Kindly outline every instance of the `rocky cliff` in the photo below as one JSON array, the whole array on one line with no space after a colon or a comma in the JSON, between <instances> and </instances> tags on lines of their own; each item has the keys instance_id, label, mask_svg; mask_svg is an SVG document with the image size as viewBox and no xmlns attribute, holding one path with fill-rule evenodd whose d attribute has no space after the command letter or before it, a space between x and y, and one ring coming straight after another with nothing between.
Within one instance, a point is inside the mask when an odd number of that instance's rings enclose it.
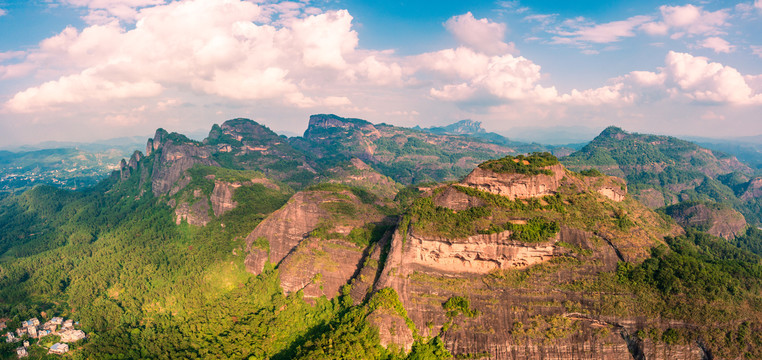
<instances>
[{"instance_id":1,"label":"rocky cliff","mask_svg":"<svg viewBox=\"0 0 762 360\"><path fill-rule=\"evenodd\" d=\"M640 358L644 354L684 359L696 358L702 351L697 343L667 347L630 339L630 335L638 330L637 317L613 316L613 307L601 302L603 297L624 301L615 294L592 294L569 285L594 281L600 273L614 271L620 261L642 261L665 234L678 234L681 230L627 196L625 183L620 179L603 176L586 177L566 170L559 163L534 169L518 169L526 173L498 172L478 167L459 183L431 188L413 206L392 237L388 258L375 285L376 289L391 287L398 293L410 318L422 336L440 335L455 356L498 359L557 359ZM410 346L403 337L386 339L402 347ZM469 308L449 309L448 303L468 304Z\"/></svg>"},{"instance_id":2,"label":"rocky cliff","mask_svg":"<svg viewBox=\"0 0 762 360\"><path fill-rule=\"evenodd\" d=\"M540 174L532 176L515 173L497 173L492 171L479 168L474 169L462 182L463 185L471 187L480 190L507 197L511 199L538 197L555 194L559 186L561 180L566 174L561 164L557 164L543 168L551 172L551 174Z\"/></svg>"},{"instance_id":3,"label":"rocky cliff","mask_svg":"<svg viewBox=\"0 0 762 360\"><path fill-rule=\"evenodd\" d=\"M209 149L178 134L168 134L162 129L158 129L153 139L148 140L147 148L152 147L151 153L156 158L153 164L152 179L152 190L155 196L167 194L175 194L184 188L190 180L185 176L185 172L196 164L211 166L220 166L217 162L213 160Z\"/></svg>"},{"instance_id":4,"label":"rocky cliff","mask_svg":"<svg viewBox=\"0 0 762 360\"><path fill-rule=\"evenodd\" d=\"M744 216L732 208L715 203L684 202L680 204L669 206L664 211L673 218L677 223L686 228L694 228L706 232L715 236L731 239L744 234L747 226Z\"/></svg>"}]
</instances>

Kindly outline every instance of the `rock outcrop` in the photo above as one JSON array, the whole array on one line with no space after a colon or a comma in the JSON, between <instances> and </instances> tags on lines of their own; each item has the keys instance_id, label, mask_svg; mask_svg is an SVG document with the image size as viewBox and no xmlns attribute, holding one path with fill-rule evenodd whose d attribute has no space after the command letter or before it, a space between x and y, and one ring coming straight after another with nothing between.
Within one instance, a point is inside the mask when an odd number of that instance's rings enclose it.
<instances>
[{"instance_id":1,"label":"rock outcrop","mask_svg":"<svg viewBox=\"0 0 762 360\"><path fill-rule=\"evenodd\" d=\"M276 265L293 249L315 229L321 220L327 217L327 212L319 206L324 200L324 195L319 192L299 192L293 196L285 206L273 213L260 223L248 236L246 240L248 255L245 261L247 271L257 274L261 272L266 261ZM265 239L269 244L269 251L251 247L253 242L261 238Z\"/></svg>"},{"instance_id":2,"label":"rock outcrop","mask_svg":"<svg viewBox=\"0 0 762 360\"><path fill-rule=\"evenodd\" d=\"M185 176L185 171L197 164L209 166L220 166L211 157L209 149L189 140L181 135L171 134L176 135L174 140L162 129L158 129L153 139L149 140L149 145L152 145L153 150L152 154L156 154L152 175L152 190L155 196L159 196L169 193L179 180ZM176 192L180 190L183 186L181 186Z\"/></svg>"},{"instance_id":3,"label":"rock outcrop","mask_svg":"<svg viewBox=\"0 0 762 360\"><path fill-rule=\"evenodd\" d=\"M515 173L498 173L477 167L467 176L460 182L464 185L480 190L507 197L511 199L539 197L554 194L558 188L561 180L566 176L566 171L561 164L557 164L544 168L551 172L551 175L544 174L534 175L533 176Z\"/></svg>"},{"instance_id":4,"label":"rock outcrop","mask_svg":"<svg viewBox=\"0 0 762 360\"><path fill-rule=\"evenodd\" d=\"M673 218L680 225L687 228L695 228L706 232L715 236L731 239L744 234L747 226L744 216L742 214L731 208L714 203L683 203L667 207L665 212Z\"/></svg>"},{"instance_id":5,"label":"rock outcrop","mask_svg":"<svg viewBox=\"0 0 762 360\"><path fill-rule=\"evenodd\" d=\"M195 190L193 193L193 198L190 202L182 201L175 207L176 224L180 224L184 221L191 225L198 226L205 226L210 221L209 210L210 209L208 200L201 190ZM168 205L175 206L175 200L173 198Z\"/></svg>"},{"instance_id":6,"label":"rock outcrop","mask_svg":"<svg viewBox=\"0 0 762 360\"><path fill-rule=\"evenodd\" d=\"M214 188L210 196L210 200L214 214L214 215L218 217L235 208L238 204L233 200L234 190L242 186L242 184L237 182L231 183L220 181L215 181Z\"/></svg>"},{"instance_id":7,"label":"rock outcrop","mask_svg":"<svg viewBox=\"0 0 762 360\"><path fill-rule=\"evenodd\" d=\"M743 193L740 198L745 201L749 201L754 199L762 197L762 177L758 177L751 180L750 181L746 189Z\"/></svg>"}]
</instances>

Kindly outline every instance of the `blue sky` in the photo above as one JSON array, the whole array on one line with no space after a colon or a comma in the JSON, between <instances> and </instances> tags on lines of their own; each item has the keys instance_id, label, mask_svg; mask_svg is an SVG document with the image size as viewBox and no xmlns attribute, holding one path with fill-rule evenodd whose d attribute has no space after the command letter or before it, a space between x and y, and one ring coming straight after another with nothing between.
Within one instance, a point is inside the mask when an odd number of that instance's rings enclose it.
<instances>
[{"instance_id":1,"label":"blue sky","mask_svg":"<svg viewBox=\"0 0 762 360\"><path fill-rule=\"evenodd\" d=\"M302 133L310 113L332 113L405 126L443 125L467 118L482 121L485 128L510 136L513 128L575 126L599 129L612 124L637 132L722 137L762 134L762 0L685 2L513 1L394 1L331 0L287 2L232 0L0 0L0 148L48 140L81 140L149 134L159 126L178 132L204 129L233 117L249 117L282 132Z\"/></svg>"}]
</instances>

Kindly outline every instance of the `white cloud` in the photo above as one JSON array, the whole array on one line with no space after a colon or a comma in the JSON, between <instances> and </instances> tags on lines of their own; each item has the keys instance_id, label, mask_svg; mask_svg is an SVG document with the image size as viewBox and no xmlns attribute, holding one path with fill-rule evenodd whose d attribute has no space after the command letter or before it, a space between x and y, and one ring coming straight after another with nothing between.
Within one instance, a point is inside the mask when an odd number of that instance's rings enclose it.
<instances>
[{"instance_id":1,"label":"white cloud","mask_svg":"<svg viewBox=\"0 0 762 360\"><path fill-rule=\"evenodd\" d=\"M755 76L744 76L737 69L714 62L710 62L707 58L695 56L685 53L670 51L665 58L665 66L657 72L635 71L614 80L624 85L627 92L633 97L638 97L645 101L660 100L668 97L702 103L747 105L752 104L762 104L762 86L754 83Z\"/></svg>"},{"instance_id":2,"label":"white cloud","mask_svg":"<svg viewBox=\"0 0 762 360\"><path fill-rule=\"evenodd\" d=\"M503 41L505 36L506 28L505 24L492 22L487 19L475 19L471 12L450 18L444 25L447 30L455 36L458 41L462 44L480 52L490 55L497 55L515 52L515 47L513 43L508 44Z\"/></svg>"},{"instance_id":3,"label":"white cloud","mask_svg":"<svg viewBox=\"0 0 762 360\"><path fill-rule=\"evenodd\" d=\"M117 21L87 26L81 31L69 26L56 35L42 41L37 48L28 52L20 64L0 65L0 77L21 76L36 72L37 77L50 77L45 83L18 93L6 104L6 109L13 112L47 111L64 105L93 100L104 101L159 95L168 89L181 92L206 94L234 100L264 100L303 107L348 105L351 101L343 94L331 94L328 88L360 83L369 86L402 85L403 68L383 52L357 50L357 33L352 30L352 17L346 10L330 11L316 15L284 16L247 1L233 0L191 0L166 3L150 0L120 1L70 0L72 4L100 8L113 5L147 6L137 10L135 28L127 30Z\"/></svg>"},{"instance_id":4,"label":"white cloud","mask_svg":"<svg viewBox=\"0 0 762 360\"><path fill-rule=\"evenodd\" d=\"M756 8L762 10L762 0L755 0L754 5Z\"/></svg>"},{"instance_id":5,"label":"white cloud","mask_svg":"<svg viewBox=\"0 0 762 360\"><path fill-rule=\"evenodd\" d=\"M730 44L730 43L723 39L718 37L708 37L698 44L705 48L711 49L716 53L729 53L735 51L735 46Z\"/></svg>"},{"instance_id":6,"label":"white cloud","mask_svg":"<svg viewBox=\"0 0 762 360\"><path fill-rule=\"evenodd\" d=\"M0 7L0 16L8 15L7 14L7 10L1 9Z\"/></svg>"},{"instance_id":7,"label":"white cloud","mask_svg":"<svg viewBox=\"0 0 762 360\"><path fill-rule=\"evenodd\" d=\"M626 20L586 26L582 26L572 31L559 31L555 32L561 37L554 38L556 43L585 43L589 42L596 43L609 43L618 41L626 37L632 37L636 35L634 29L652 20L650 16L634 16Z\"/></svg>"},{"instance_id":8,"label":"white cloud","mask_svg":"<svg viewBox=\"0 0 762 360\"><path fill-rule=\"evenodd\" d=\"M648 33L654 35L665 35L669 29L677 32L672 36L680 37L684 34L693 35L718 35L723 34L722 28L729 26L728 22L730 15L727 9L720 10L712 12L704 10L703 8L688 4L684 6L670 6L664 5L659 8L662 16L662 22L657 22L644 24L642 29Z\"/></svg>"},{"instance_id":9,"label":"white cloud","mask_svg":"<svg viewBox=\"0 0 762 360\"><path fill-rule=\"evenodd\" d=\"M84 19L90 24L101 24L106 23L113 19L117 19L129 21L134 21L138 13L139 8L164 4L165 0L60 0L64 4L77 7L87 7L91 11Z\"/></svg>"},{"instance_id":10,"label":"white cloud","mask_svg":"<svg viewBox=\"0 0 762 360\"><path fill-rule=\"evenodd\" d=\"M696 57L686 53L679 53L670 51L666 57L664 73L676 84L675 88L680 90L682 94L693 100L705 102L745 104L762 103L762 95L757 88L756 93L746 82L743 76L735 68L710 61L703 57Z\"/></svg>"},{"instance_id":11,"label":"white cloud","mask_svg":"<svg viewBox=\"0 0 762 360\"><path fill-rule=\"evenodd\" d=\"M158 95L162 89L161 85L149 80L133 81L117 81L102 78L94 71L88 70L82 73L63 77L58 80L47 82L39 86L30 88L14 95L6 104L7 108L12 111L21 113L37 111L41 109L49 110L59 105L84 102L85 101L104 101L114 99L119 99L139 97L148 97Z\"/></svg>"},{"instance_id":12,"label":"white cloud","mask_svg":"<svg viewBox=\"0 0 762 360\"><path fill-rule=\"evenodd\" d=\"M445 80L449 77L455 76L441 86L430 88L430 95L438 100L458 102L520 102L536 104L560 104L585 105L611 103L626 103L632 100L621 96L621 86L616 84L595 89L583 90L573 90L568 94L559 94L555 86L544 86L540 83L543 77L540 66L528 59L511 55L489 56L474 51L468 48L461 47L456 49L448 49L417 56L414 61L420 69L437 72L441 75L440 80Z\"/></svg>"}]
</instances>

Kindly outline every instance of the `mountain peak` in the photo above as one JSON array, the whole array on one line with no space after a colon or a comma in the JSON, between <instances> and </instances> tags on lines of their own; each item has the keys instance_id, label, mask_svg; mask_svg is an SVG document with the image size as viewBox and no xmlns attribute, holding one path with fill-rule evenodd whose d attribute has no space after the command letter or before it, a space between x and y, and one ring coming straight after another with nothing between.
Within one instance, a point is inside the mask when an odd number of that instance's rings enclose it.
<instances>
[{"instance_id":1,"label":"mountain peak","mask_svg":"<svg viewBox=\"0 0 762 360\"><path fill-rule=\"evenodd\" d=\"M310 116L308 128L305 132L304 137L307 138L312 134L321 129L335 128L369 130L375 130L375 127L372 123L365 120L353 118L345 118L332 114L316 114Z\"/></svg>"},{"instance_id":2,"label":"mountain peak","mask_svg":"<svg viewBox=\"0 0 762 360\"><path fill-rule=\"evenodd\" d=\"M614 138L620 140L629 134L621 128L614 126L610 126L605 129L599 134L599 137L610 138Z\"/></svg>"}]
</instances>

